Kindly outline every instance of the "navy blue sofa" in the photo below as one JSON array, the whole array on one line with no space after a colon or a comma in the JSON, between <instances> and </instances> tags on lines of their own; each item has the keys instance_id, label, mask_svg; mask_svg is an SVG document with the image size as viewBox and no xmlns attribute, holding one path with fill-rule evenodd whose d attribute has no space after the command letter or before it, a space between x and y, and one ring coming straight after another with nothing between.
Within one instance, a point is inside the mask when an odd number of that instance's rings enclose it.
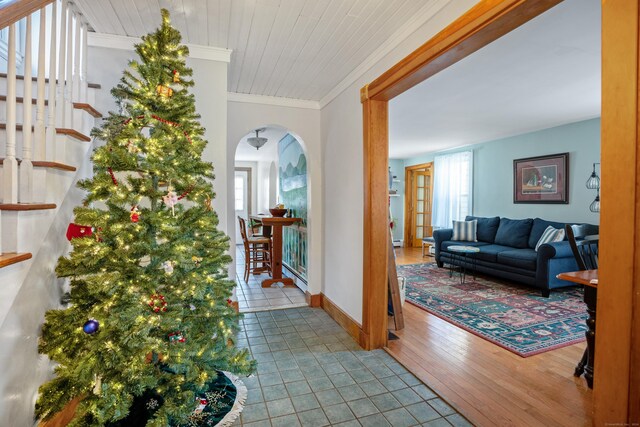
<instances>
[{"instance_id":1,"label":"navy blue sofa","mask_svg":"<svg viewBox=\"0 0 640 427\"><path fill-rule=\"evenodd\" d=\"M488 218L468 216L466 220L477 220L477 242L452 241L453 229L439 229L434 231L433 235L435 242L435 258L438 266L443 268L445 264L464 265L468 270L473 268L480 272L532 286L540 289L543 296L548 297L552 289L576 285L572 283L556 279L556 275L562 272L578 270L573 253L567 240L542 245L535 251L536 244L549 224L555 228L565 228L565 223L547 221L539 218L514 220L508 218L492 217ZM453 245L477 246L481 251L474 255L475 259L454 256L446 249ZM588 229L587 235L598 234L598 225L591 225Z\"/></svg>"}]
</instances>

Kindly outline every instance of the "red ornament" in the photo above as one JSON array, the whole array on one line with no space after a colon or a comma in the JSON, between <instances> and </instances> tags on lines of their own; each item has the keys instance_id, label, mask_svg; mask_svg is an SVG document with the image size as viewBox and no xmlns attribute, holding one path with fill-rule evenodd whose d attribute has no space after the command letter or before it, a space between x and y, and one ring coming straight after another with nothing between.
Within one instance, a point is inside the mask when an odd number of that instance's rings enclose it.
<instances>
[{"instance_id":1,"label":"red ornament","mask_svg":"<svg viewBox=\"0 0 640 427\"><path fill-rule=\"evenodd\" d=\"M164 296L160 294L152 294L148 303L148 304L155 313L166 312L167 310L167 303L165 300Z\"/></svg>"},{"instance_id":2,"label":"red ornament","mask_svg":"<svg viewBox=\"0 0 640 427\"><path fill-rule=\"evenodd\" d=\"M111 177L113 183L116 187L118 184L118 183L114 174L112 168L111 169L109 166L108 171Z\"/></svg>"},{"instance_id":3,"label":"red ornament","mask_svg":"<svg viewBox=\"0 0 640 427\"><path fill-rule=\"evenodd\" d=\"M93 228L90 226L86 226L70 223L67 230L66 235L67 238L70 242L74 238L78 238L91 236L93 233Z\"/></svg>"},{"instance_id":4,"label":"red ornament","mask_svg":"<svg viewBox=\"0 0 640 427\"><path fill-rule=\"evenodd\" d=\"M140 217L140 213L136 204L131 209L130 217L132 222L136 223L139 221Z\"/></svg>"},{"instance_id":5,"label":"red ornament","mask_svg":"<svg viewBox=\"0 0 640 427\"><path fill-rule=\"evenodd\" d=\"M181 343L187 342L183 334L179 331L176 331L169 334L168 335L169 340L170 344Z\"/></svg>"}]
</instances>

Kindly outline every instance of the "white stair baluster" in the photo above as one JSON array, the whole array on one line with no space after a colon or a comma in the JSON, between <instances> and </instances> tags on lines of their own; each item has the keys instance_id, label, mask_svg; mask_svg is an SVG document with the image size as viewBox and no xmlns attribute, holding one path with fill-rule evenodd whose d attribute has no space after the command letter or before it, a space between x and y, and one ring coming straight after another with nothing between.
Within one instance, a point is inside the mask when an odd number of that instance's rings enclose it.
<instances>
[{"instance_id":1,"label":"white stair baluster","mask_svg":"<svg viewBox=\"0 0 640 427\"><path fill-rule=\"evenodd\" d=\"M6 156L3 163L3 203L17 203L18 199L18 166L16 157L16 37L15 24L11 24L9 28L8 43L7 94L6 103L7 101L6 144Z\"/></svg>"},{"instance_id":2,"label":"white stair baluster","mask_svg":"<svg viewBox=\"0 0 640 427\"><path fill-rule=\"evenodd\" d=\"M65 99L64 127L69 129L73 128L73 57L74 47L73 36L74 30L73 15L73 11L71 7L68 8L67 35L67 42L66 73L64 89L65 93L64 99Z\"/></svg>"},{"instance_id":3,"label":"white stair baluster","mask_svg":"<svg viewBox=\"0 0 640 427\"><path fill-rule=\"evenodd\" d=\"M46 6L40 10L40 18L38 56L37 90L36 113L36 122L34 136L34 147L33 158L36 160L45 160L46 156L45 145L46 141L45 114L45 70L46 52L45 48L46 22Z\"/></svg>"},{"instance_id":4,"label":"white stair baluster","mask_svg":"<svg viewBox=\"0 0 640 427\"><path fill-rule=\"evenodd\" d=\"M32 56L31 15L27 15L26 20L25 51L24 54L24 70L23 115L22 148L22 160L19 171L19 201L22 203L29 203L33 201L33 178L32 151Z\"/></svg>"},{"instance_id":5,"label":"white stair baluster","mask_svg":"<svg viewBox=\"0 0 640 427\"><path fill-rule=\"evenodd\" d=\"M87 77L88 61L88 23L84 22L83 26L82 37L82 50L81 89L81 96L80 98L81 102L86 103L88 102L88 81Z\"/></svg>"},{"instance_id":6,"label":"white stair baluster","mask_svg":"<svg viewBox=\"0 0 640 427\"><path fill-rule=\"evenodd\" d=\"M55 155L56 123L57 102L56 91L56 82L57 76L56 67L57 29L56 31L57 13L57 1L53 1L52 6L51 31L50 36L50 60L48 77L49 79L48 102L48 122L46 130L46 160L54 160Z\"/></svg>"},{"instance_id":7,"label":"white stair baluster","mask_svg":"<svg viewBox=\"0 0 640 427\"><path fill-rule=\"evenodd\" d=\"M81 15L76 13L75 16L75 37L74 62L73 85L73 97L72 101L83 102L80 97L81 91L80 92L81 80L81 72L80 68L81 64L80 60L81 56Z\"/></svg>"},{"instance_id":8,"label":"white stair baluster","mask_svg":"<svg viewBox=\"0 0 640 427\"><path fill-rule=\"evenodd\" d=\"M61 5L60 31L59 48L58 75L57 76L58 83L57 85L56 122L59 127L64 127L65 121L65 94L66 60L66 47L67 25L67 11L68 9L67 0L62 0Z\"/></svg>"}]
</instances>

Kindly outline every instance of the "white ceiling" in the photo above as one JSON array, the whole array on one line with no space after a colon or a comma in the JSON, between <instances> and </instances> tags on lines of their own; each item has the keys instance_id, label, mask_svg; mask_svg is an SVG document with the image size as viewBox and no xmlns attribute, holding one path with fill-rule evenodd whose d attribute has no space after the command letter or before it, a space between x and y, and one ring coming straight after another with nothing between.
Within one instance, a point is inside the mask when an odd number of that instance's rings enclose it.
<instances>
[{"instance_id":1,"label":"white ceiling","mask_svg":"<svg viewBox=\"0 0 640 427\"><path fill-rule=\"evenodd\" d=\"M601 0L567 0L557 6L394 99L390 103L390 158L407 158L426 153L510 136L600 116Z\"/></svg>"},{"instance_id":2,"label":"white ceiling","mask_svg":"<svg viewBox=\"0 0 640 427\"><path fill-rule=\"evenodd\" d=\"M254 147L250 146L246 141L248 137L255 136L255 131L249 133L242 138L236 150L235 161L273 161L277 160L277 143L288 133L286 129L275 126L265 127L265 131L260 133L260 137L264 137L268 139L268 142L258 150Z\"/></svg>"},{"instance_id":3,"label":"white ceiling","mask_svg":"<svg viewBox=\"0 0 640 427\"><path fill-rule=\"evenodd\" d=\"M137 37L154 30L161 23L160 8L166 8L170 11L173 25L183 34L183 42L225 48L233 50L229 73L228 91L232 92L319 101L361 64L370 55L414 18L429 13L436 0L99 0L74 0L96 32Z\"/></svg>"}]
</instances>

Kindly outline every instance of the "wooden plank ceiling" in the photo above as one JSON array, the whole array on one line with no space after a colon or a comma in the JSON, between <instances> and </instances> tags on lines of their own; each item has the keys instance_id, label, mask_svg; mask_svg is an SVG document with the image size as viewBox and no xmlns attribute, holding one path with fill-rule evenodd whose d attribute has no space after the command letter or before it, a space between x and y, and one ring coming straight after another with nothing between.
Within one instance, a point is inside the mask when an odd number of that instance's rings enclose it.
<instances>
[{"instance_id":1,"label":"wooden plank ceiling","mask_svg":"<svg viewBox=\"0 0 640 427\"><path fill-rule=\"evenodd\" d=\"M214 46L233 50L229 73L228 91L241 93L311 100L319 100L338 84L371 54L415 15L433 5L434 0L99 0L75 0L78 6L96 32L137 37L153 30L160 24L160 8L166 8L171 12L172 22L182 33L184 43Z\"/></svg>"}]
</instances>

